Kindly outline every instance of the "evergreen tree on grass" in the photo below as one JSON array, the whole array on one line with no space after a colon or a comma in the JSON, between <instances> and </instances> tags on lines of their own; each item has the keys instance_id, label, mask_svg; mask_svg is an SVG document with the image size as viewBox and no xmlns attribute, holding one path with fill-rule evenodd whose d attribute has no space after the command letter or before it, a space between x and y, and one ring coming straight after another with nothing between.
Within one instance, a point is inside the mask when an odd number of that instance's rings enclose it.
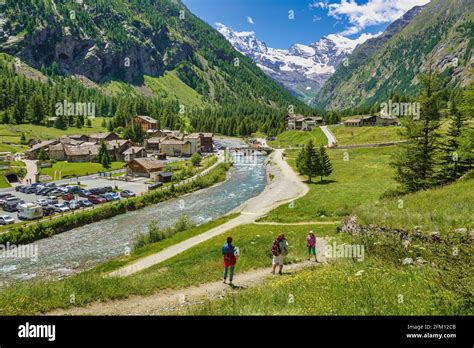
<instances>
[{"instance_id":1,"label":"evergreen tree on grass","mask_svg":"<svg viewBox=\"0 0 474 348\"><path fill-rule=\"evenodd\" d=\"M317 151L313 144L312 139L303 148L299 154L297 158L297 167L300 173L304 175L308 176L308 182L311 183L312 177L318 176L321 170L320 171L321 164L319 151Z\"/></svg>"},{"instance_id":2,"label":"evergreen tree on grass","mask_svg":"<svg viewBox=\"0 0 474 348\"><path fill-rule=\"evenodd\" d=\"M453 181L460 177L465 170L463 160L459 157L460 137L465 124L464 115L457 109L455 98L451 102L449 113L451 119L451 123L447 134L447 138L442 147L442 152L443 152L441 160L442 169L440 175L439 181L443 183Z\"/></svg>"},{"instance_id":3,"label":"evergreen tree on grass","mask_svg":"<svg viewBox=\"0 0 474 348\"><path fill-rule=\"evenodd\" d=\"M429 73L420 77L423 89L419 98L420 104L420 113L419 117L407 116L402 122L405 127L404 134L407 140L407 143L402 144L394 156L392 164L396 171L395 180L400 183L403 191L412 192L424 189L431 187L437 183L437 174L439 157L439 138L438 129L440 125L439 120L440 116L438 103L440 98L439 91L440 91L438 77L430 68Z\"/></svg>"},{"instance_id":4,"label":"evergreen tree on grass","mask_svg":"<svg viewBox=\"0 0 474 348\"><path fill-rule=\"evenodd\" d=\"M100 144L98 156L100 164L101 163L103 167L104 168L109 169L111 166L111 162L110 157L108 152L106 143L103 140Z\"/></svg>"},{"instance_id":5,"label":"evergreen tree on grass","mask_svg":"<svg viewBox=\"0 0 474 348\"><path fill-rule=\"evenodd\" d=\"M323 178L326 177L330 176L333 170L331 162L324 146L320 146L319 153L319 161L320 161L318 169L318 174L321 178L321 182L323 182Z\"/></svg>"}]
</instances>

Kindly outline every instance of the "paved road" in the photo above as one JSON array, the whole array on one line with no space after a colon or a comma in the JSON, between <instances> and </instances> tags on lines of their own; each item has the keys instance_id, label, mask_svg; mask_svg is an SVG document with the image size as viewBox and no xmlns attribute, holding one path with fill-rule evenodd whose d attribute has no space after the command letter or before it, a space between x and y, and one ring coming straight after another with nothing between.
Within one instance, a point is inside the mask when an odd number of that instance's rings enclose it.
<instances>
[{"instance_id":1,"label":"paved road","mask_svg":"<svg viewBox=\"0 0 474 348\"><path fill-rule=\"evenodd\" d=\"M327 126L322 126L320 127L323 132L326 136L328 140L328 145L331 146L335 145L337 142L337 141L333 133L329 130Z\"/></svg>"},{"instance_id":2,"label":"paved road","mask_svg":"<svg viewBox=\"0 0 474 348\"><path fill-rule=\"evenodd\" d=\"M278 149L270 155L270 161L274 163L268 170L274 175L273 179L262 193L246 202L235 211L241 211L241 215L219 226L199 235L172 246L162 251L143 258L129 265L110 273L109 276L127 276L135 273L162 262L199 244L214 237L222 234L240 225L251 223L266 214L277 206L289 202L306 194L309 188L302 183L298 176L284 160L282 154L284 150Z\"/></svg>"}]
</instances>

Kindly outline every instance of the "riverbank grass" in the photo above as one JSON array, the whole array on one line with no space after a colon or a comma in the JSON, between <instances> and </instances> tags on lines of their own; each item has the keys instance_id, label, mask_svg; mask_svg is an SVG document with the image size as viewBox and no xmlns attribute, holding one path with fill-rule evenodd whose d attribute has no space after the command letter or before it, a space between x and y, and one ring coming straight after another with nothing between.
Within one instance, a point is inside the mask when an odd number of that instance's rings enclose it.
<instances>
[{"instance_id":1,"label":"riverbank grass","mask_svg":"<svg viewBox=\"0 0 474 348\"><path fill-rule=\"evenodd\" d=\"M170 259L131 276L122 278L113 278L103 277L104 271L109 271L125 264L122 260L112 260L96 268L62 280L45 282L36 281L17 284L0 292L0 315L18 315L35 314L49 311L56 308L71 308L70 297L74 293L77 306L83 306L91 302L125 298L131 295L144 295L151 294L163 289L177 289L219 280L222 276L222 261L221 248L227 236L233 236L235 245L240 248L240 255L236 269L236 282L238 282L238 273L264 267L271 267L271 244L276 235L284 230L290 244L290 252L286 261L290 263L305 260L307 251L305 244L305 238L309 229L313 230L318 237L331 237L343 238L341 234L336 234L334 225L316 226L265 226L252 224L237 227L229 232L206 241ZM172 237L149 247L158 249L181 238L190 237L183 232L183 235L177 234Z\"/></svg>"},{"instance_id":2,"label":"riverbank grass","mask_svg":"<svg viewBox=\"0 0 474 348\"><path fill-rule=\"evenodd\" d=\"M333 173L322 184L317 177L309 185L309 192L303 197L296 200L292 203L283 205L273 210L259 221L289 222L320 221L339 219L350 214L355 207L361 204L378 200L383 193L396 187L393 177L393 171L388 165L395 147L386 147L382 148L369 148L345 150L333 150L327 151L333 166ZM298 151L286 151L288 162L296 172L297 171L295 161ZM308 180L305 176L302 180Z\"/></svg>"},{"instance_id":3,"label":"riverbank grass","mask_svg":"<svg viewBox=\"0 0 474 348\"><path fill-rule=\"evenodd\" d=\"M294 130L286 131L277 135L276 140L267 142L272 147L277 148L281 148L300 147L305 144L311 139L315 145L327 145L327 138L319 127L309 131L300 131Z\"/></svg>"},{"instance_id":4,"label":"riverbank grass","mask_svg":"<svg viewBox=\"0 0 474 348\"><path fill-rule=\"evenodd\" d=\"M401 134L401 127L392 126L382 127L348 127L341 125L332 125L328 127L335 137L338 145L350 145L365 144L389 142L403 140L403 136Z\"/></svg>"}]
</instances>

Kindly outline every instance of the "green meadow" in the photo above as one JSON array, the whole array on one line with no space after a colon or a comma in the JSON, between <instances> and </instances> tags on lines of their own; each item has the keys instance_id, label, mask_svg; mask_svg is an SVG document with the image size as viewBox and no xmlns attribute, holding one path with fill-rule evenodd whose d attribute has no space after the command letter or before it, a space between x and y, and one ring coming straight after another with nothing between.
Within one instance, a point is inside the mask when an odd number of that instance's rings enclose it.
<instances>
[{"instance_id":1,"label":"green meadow","mask_svg":"<svg viewBox=\"0 0 474 348\"><path fill-rule=\"evenodd\" d=\"M376 201L385 192L397 186L392 178L393 173L389 163L394 147L385 147L383 148L366 148L346 150L327 150L333 166L333 173L321 183L319 178L313 178L309 185L309 192L303 197L296 200L292 203L280 206L272 211L260 221L288 222L338 220L345 216L350 214L355 207L361 204ZM288 162L296 172L295 159L298 151L287 151ZM306 176L301 180L307 180Z\"/></svg>"}]
</instances>

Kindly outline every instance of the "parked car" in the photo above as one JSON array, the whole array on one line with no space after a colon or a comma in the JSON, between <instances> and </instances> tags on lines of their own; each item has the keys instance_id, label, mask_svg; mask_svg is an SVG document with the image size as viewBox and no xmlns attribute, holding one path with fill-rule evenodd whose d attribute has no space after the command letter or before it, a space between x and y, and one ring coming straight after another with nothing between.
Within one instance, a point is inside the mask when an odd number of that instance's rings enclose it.
<instances>
[{"instance_id":1,"label":"parked car","mask_svg":"<svg viewBox=\"0 0 474 348\"><path fill-rule=\"evenodd\" d=\"M73 201L66 202L66 203L70 209L71 210L75 210L80 208L81 207L79 203L78 202L73 200Z\"/></svg>"},{"instance_id":2,"label":"parked car","mask_svg":"<svg viewBox=\"0 0 474 348\"><path fill-rule=\"evenodd\" d=\"M45 199L39 199L35 202L39 205L43 206L43 207L48 205L49 204L47 200Z\"/></svg>"},{"instance_id":3,"label":"parked car","mask_svg":"<svg viewBox=\"0 0 474 348\"><path fill-rule=\"evenodd\" d=\"M24 188L27 186L23 185L19 185L15 187L15 191L20 192L22 191L20 190Z\"/></svg>"},{"instance_id":4,"label":"parked car","mask_svg":"<svg viewBox=\"0 0 474 348\"><path fill-rule=\"evenodd\" d=\"M88 197L88 200L94 204L101 204L106 202L108 201L104 198L96 195L92 195Z\"/></svg>"},{"instance_id":5,"label":"parked car","mask_svg":"<svg viewBox=\"0 0 474 348\"><path fill-rule=\"evenodd\" d=\"M16 212L18 209L18 201L6 201L3 206L3 210L9 212Z\"/></svg>"},{"instance_id":6,"label":"parked car","mask_svg":"<svg viewBox=\"0 0 474 348\"><path fill-rule=\"evenodd\" d=\"M81 189L79 186L68 186L67 188L67 192L73 194L78 194Z\"/></svg>"},{"instance_id":7,"label":"parked car","mask_svg":"<svg viewBox=\"0 0 474 348\"><path fill-rule=\"evenodd\" d=\"M50 196L46 199L48 203L49 204L58 204L58 198L54 196Z\"/></svg>"},{"instance_id":8,"label":"parked car","mask_svg":"<svg viewBox=\"0 0 474 348\"><path fill-rule=\"evenodd\" d=\"M127 198L130 197L135 197L136 195L135 193L129 190L123 190L122 192L121 190L120 196L123 197Z\"/></svg>"},{"instance_id":9,"label":"parked car","mask_svg":"<svg viewBox=\"0 0 474 348\"><path fill-rule=\"evenodd\" d=\"M32 187L34 186L31 186L24 188L22 192L27 194L31 194L33 193L37 194L39 190L40 190L44 187L40 186Z\"/></svg>"},{"instance_id":10,"label":"parked car","mask_svg":"<svg viewBox=\"0 0 474 348\"><path fill-rule=\"evenodd\" d=\"M37 194L44 196L50 195L48 194L56 189L55 188L45 187L43 188L38 191L37 190Z\"/></svg>"},{"instance_id":11,"label":"parked car","mask_svg":"<svg viewBox=\"0 0 474 348\"><path fill-rule=\"evenodd\" d=\"M79 194L80 197L88 198L91 194L92 196L92 192L89 190L81 189L83 190L80 190L78 194Z\"/></svg>"},{"instance_id":12,"label":"parked car","mask_svg":"<svg viewBox=\"0 0 474 348\"><path fill-rule=\"evenodd\" d=\"M50 192L49 191L49 196L53 196L58 197L58 198L63 196L64 194L65 193L60 190L56 189L54 190Z\"/></svg>"},{"instance_id":13,"label":"parked car","mask_svg":"<svg viewBox=\"0 0 474 348\"><path fill-rule=\"evenodd\" d=\"M43 206L43 212L44 216L49 216L55 213L55 210L53 206L49 205L45 206Z\"/></svg>"},{"instance_id":14,"label":"parked car","mask_svg":"<svg viewBox=\"0 0 474 348\"><path fill-rule=\"evenodd\" d=\"M115 201L120 200L120 196L118 194L114 193L106 193L100 196L104 198L108 201Z\"/></svg>"},{"instance_id":15,"label":"parked car","mask_svg":"<svg viewBox=\"0 0 474 348\"><path fill-rule=\"evenodd\" d=\"M148 185L148 190L153 190L157 188L162 186L164 184L161 182L157 182L154 184Z\"/></svg>"},{"instance_id":16,"label":"parked car","mask_svg":"<svg viewBox=\"0 0 474 348\"><path fill-rule=\"evenodd\" d=\"M55 204L53 205L55 212L61 213L65 212L70 211L70 209L66 204L62 203L60 204Z\"/></svg>"},{"instance_id":17,"label":"parked car","mask_svg":"<svg viewBox=\"0 0 474 348\"><path fill-rule=\"evenodd\" d=\"M104 187L100 188L94 188L90 189L90 192L94 195L101 195L107 193L107 192L106 188L102 188Z\"/></svg>"},{"instance_id":18,"label":"parked car","mask_svg":"<svg viewBox=\"0 0 474 348\"><path fill-rule=\"evenodd\" d=\"M10 193L0 193L0 199L5 199L5 200L9 197L10 197L14 196Z\"/></svg>"},{"instance_id":19,"label":"parked car","mask_svg":"<svg viewBox=\"0 0 474 348\"><path fill-rule=\"evenodd\" d=\"M56 187L58 186L54 183L50 182L51 183L46 183L45 186L48 187Z\"/></svg>"},{"instance_id":20,"label":"parked car","mask_svg":"<svg viewBox=\"0 0 474 348\"><path fill-rule=\"evenodd\" d=\"M78 203L81 207L85 208L93 206L93 202L92 204L89 200L79 200Z\"/></svg>"},{"instance_id":21,"label":"parked car","mask_svg":"<svg viewBox=\"0 0 474 348\"><path fill-rule=\"evenodd\" d=\"M63 200L68 201L74 200L74 195L69 193L65 194L62 197Z\"/></svg>"},{"instance_id":22,"label":"parked car","mask_svg":"<svg viewBox=\"0 0 474 348\"><path fill-rule=\"evenodd\" d=\"M7 215L3 215L1 216L0 217L0 225L4 225L13 224L15 222L13 218L11 216Z\"/></svg>"}]
</instances>

